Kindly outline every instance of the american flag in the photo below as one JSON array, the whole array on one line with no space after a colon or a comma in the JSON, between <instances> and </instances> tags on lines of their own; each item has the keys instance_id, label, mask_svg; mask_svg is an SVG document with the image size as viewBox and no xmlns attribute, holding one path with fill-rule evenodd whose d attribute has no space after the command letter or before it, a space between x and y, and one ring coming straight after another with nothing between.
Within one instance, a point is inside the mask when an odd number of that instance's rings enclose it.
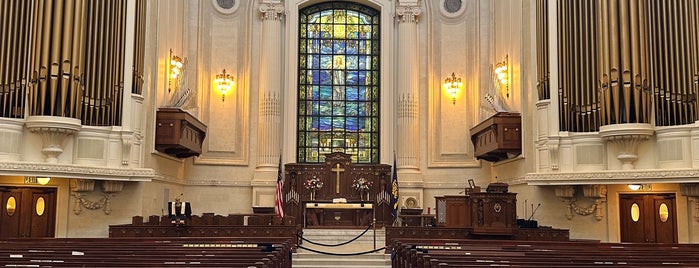
<instances>
[{"instance_id":1,"label":"american flag","mask_svg":"<svg viewBox=\"0 0 699 268\"><path fill-rule=\"evenodd\" d=\"M283 202L283 184L282 163L282 159L280 154L279 161L278 170L277 187L276 192L275 209L275 213L277 217L282 218L284 217Z\"/></svg>"}]
</instances>

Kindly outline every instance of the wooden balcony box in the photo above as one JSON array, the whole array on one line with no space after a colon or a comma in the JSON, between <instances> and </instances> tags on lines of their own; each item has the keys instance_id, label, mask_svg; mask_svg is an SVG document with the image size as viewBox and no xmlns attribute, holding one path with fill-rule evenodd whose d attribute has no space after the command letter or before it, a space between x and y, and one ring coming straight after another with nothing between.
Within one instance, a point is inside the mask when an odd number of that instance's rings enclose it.
<instances>
[{"instance_id":1,"label":"wooden balcony box","mask_svg":"<svg viewBox=\"0 0 699 268\"><path fill-rule=\"evenodd\" d=\"M504 160L521 154L521 116L519 113L499 112L470 129L471 136L471 140L474 146L474 152L477 159L481 159L493 162Z\"/></svg>"},{"instance_id":2,"label":"wooden balcony box","mask_svg":"<svg viewBox=\"0 0 699 268\"><path fill-rule=\"evenodd\" d=\"M156 115L156 126L155 149L160 152L179 158L186 158L202 154L202 144L206 134L206 126L196 118L179 108L159 108Z\"/></svg>"}]
</instances>

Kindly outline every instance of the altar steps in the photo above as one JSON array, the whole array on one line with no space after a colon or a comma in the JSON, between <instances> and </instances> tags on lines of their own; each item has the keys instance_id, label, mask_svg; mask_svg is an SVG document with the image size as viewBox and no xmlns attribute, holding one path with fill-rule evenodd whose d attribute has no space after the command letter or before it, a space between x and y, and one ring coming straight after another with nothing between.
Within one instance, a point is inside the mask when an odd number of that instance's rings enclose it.
<instances>
[{"instance_id":1,"label":"altar steps","mask_svg":"<svg viewBox=\"0 0 699 268\"><path fill-rule=\"evenodd\" d=\"M374 235L372 228L362 236L350 243L341 246L331 247L319 245L314 245L304 240L301 245L309 250L299 248L292 258L292 264L294 268L346 267L384 268L391 267L390 254L385 254L383 250L373 253L348 256L341 256L324 254L313 252L312 250L323 252L344 254L351 253L358 253L370 251L374 250ZM304 234L303 238L313 242L333 245L348 241L356 237L362 233L365 229L303 229ZM384 247L385 241L385 231L382 229L376 229L376 248L380 248Z\"/></svg>"}]
</instances>

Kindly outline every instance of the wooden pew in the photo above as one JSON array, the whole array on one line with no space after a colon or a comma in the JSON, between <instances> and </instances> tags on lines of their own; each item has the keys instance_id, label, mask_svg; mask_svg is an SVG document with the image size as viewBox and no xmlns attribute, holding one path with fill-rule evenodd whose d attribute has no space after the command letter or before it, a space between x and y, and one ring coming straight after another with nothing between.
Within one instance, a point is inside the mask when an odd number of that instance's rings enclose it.
<instances>
[{"instance_id":1,"label":"wooden pew","mask_svg":"<svg viewBox=\"0 0 699 268\"><path fill-rule=\"evenodd\" d=\"M639 244L617 243L601 243L593 241L579 242L525 241L499 240L463 240L455 239L436 243L430 240L422 239L404 239L394 242L391 246L393 258L393 267L471 267L496 266L523 267L609 267L613 266L636 267L699 267L699 245L687 244Z\"/></svg>"},{"instance_id":2,"label":"wooden pew","mask_svg":"<svg viewBox=\"0 0 699 268\"><path fill-rule=\"evenodd\" d=\"M195 267L291 267L291 249L289 240L280 238L273 242L267 237L242 240L238 238L212 238L136 239L79 238L75 239L18 239L0 240L0 262L7 266L30 267Z\"/></svg>"}]
</instances>

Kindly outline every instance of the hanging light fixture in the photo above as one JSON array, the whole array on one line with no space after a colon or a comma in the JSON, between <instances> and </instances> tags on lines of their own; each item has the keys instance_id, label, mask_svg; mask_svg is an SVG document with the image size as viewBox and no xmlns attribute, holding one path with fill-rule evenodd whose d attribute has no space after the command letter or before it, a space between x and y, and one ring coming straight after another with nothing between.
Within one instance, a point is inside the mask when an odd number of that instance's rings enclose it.
<instances>
[{"instance_id":1,"label":"hanging light fixture","mask_svg":"<svg viewBox=\"0 0 699 268\"><path fill-rule=\"evenodd\" d=\"M452 98L452 102L455 106L456 98L462 86L462 81L460 77L456 77L454 72L453 74L452 72L451 76L446 78L444 82L444 86L446 90L446 91Z\"/></svg>"}]
</instances>

